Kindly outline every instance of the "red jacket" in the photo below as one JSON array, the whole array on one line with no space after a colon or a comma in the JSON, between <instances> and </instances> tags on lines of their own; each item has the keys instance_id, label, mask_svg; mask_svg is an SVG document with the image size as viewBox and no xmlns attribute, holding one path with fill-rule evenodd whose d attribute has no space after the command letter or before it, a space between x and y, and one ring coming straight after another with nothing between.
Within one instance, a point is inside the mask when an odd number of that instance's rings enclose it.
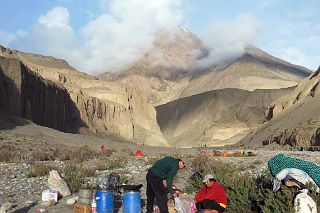
<instances>
[{"instance_id":1,"label":"red jacket","mask_svg":"<svg viewBox=\"0 0 320 213\"><path fill-rule=\"evenodd\" d=\"M195 202L197 203L202 201L206 199L215 201L218 203L222 203L226 205L227 207L227 198L226 193L223 186L216 182L214 183L213 183L212 187L208 188L207 186L202 187L195 197Z\"/></svg>"}]
</instances>

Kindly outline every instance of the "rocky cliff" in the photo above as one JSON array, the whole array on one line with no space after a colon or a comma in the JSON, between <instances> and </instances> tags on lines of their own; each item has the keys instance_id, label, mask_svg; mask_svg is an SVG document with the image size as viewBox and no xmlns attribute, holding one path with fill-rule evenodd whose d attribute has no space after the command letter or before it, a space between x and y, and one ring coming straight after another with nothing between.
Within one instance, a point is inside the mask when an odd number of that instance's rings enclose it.
<instances>
[{"instance_id":1,"label":"rocky cliff","mask_svg":"<svg viewBox=\"0 0 320 213\"><path fill-rule=\"evenodd\" d=\"M273 143L283 145L308 147L311 146L320 146L320 115L319 111L320 107L320 89L319 85L320 77L320 68L318 70L299 83L295 90L274 102L269 106L265 114L265 119L266 123L255 132L244 139L241 143L242 144L268 145Z\"/></svg>"},{"instance_id":2,"label":"rocky cliff","mask_svg":"<svg viewBox=\"0 0 320 213\"><path fill-rule=\"evenodd\" d=\"M80 127L80 120L79 113L68 93L66 89L48 80L44 79L37 74L31 71L20 61L16 59L9 59L0 56L0 81L2 82L0 100L4 112L9 113L7 114L29 119L38 124L66 132L77 133Z\"/></svg>"},{"instance_id":3,"label":"rocky cliff","mask_svg":"<svg viewBox=\"0 0 320 213\"><path fill-rule=\"evenodd\" d=\"M20 100L25 96L29 96L22 107L22 112L14 115L26 117L37 123L34 119L38 119L37 114L30 118L30 113L39 109L30 107L26 109L23 108L30 105L29 100L32 100L33 106L41 107L41 101L47 102L54 108L46 112L44 119L51 119L52 123L60 122L59 118L51 118L50 112L56 112L55 108L58 103L64 109L72 107L77 112L76 121L64 120L71 125L77 125L77 131L84 133L91 132L95 134L113 134L133 141L137 143L142 143L152 145L159 145L166 146L167 144L156 121L156 116L155 109L140 95L131 88L116 83L100 81L95 77L79 72L68 65L65 61L49 57L20 52L2 47L0 54L7 60L11 60L19 62L24 70L28 70L28 74L21 77L17 70L11 70L12 81L18 91L24 91L20 89L21 85L25 88L29 88L24 92L17 92L14 97ZM30 75L34 75L44 82L52 82L44 84L50 88L61 88L66 94L69 100L60 99L60 92L47 92L43 95L31 91L36 88L43 89L45 87L34 82L27 82L21 81L22 78L30 81ZM20 112L21 110L15 108L14 112ZM70 131L67 129L59 128L62 131ZM55 128L55 125L44 125ZM16 99L12 97L11 102ZM57 103L51 101L53 98ZM57 111L63 115L64 112ZM65 102L63 105L59 102Z\"/></svg>"}]
</instances>

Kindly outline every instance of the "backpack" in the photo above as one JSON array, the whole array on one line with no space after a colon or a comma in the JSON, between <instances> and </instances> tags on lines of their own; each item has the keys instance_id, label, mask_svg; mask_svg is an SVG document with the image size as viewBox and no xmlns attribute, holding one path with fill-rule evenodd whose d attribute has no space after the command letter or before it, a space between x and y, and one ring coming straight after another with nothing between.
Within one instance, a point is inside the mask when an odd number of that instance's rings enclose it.
<instances>
[{"instance_id":1,"label":"backpack","mask_svg":"<svg viewBox=\"0 0 320 213\"><path fill-rule=\"evenodd\" d=\"M107 176L99 176L96 183L97 185L97 189L100 190L104 190L115 191L113 192L119 191L120 185L120 176L117 174L112 172Z\"/></svg>"},{"instance_id":2,"label":"backpack","mask_svg":"<svg viewBox=\"0 0 320 213\"><path fill-rule=\"evenodd\" d=\"M120 176L117 174L112 172L112 173L109 174L107 178L107 187L105 187L109 190L115 191L119 191L120 183Z\"/></svg>"}]
</instances>

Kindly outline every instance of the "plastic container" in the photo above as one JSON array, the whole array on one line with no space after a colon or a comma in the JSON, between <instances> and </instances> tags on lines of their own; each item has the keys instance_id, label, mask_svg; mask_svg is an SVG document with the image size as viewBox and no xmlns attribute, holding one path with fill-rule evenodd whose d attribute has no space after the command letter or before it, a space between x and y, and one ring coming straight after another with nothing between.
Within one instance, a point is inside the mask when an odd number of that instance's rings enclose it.
<instances>
[{"instance_id":1,"label":"plastic container","mask_svg":"<svg viewBox=\"0 0 320 213\"><path fill-rule=\"evenodd\" d=\"M78 191L80 192L78 193L80 198L87 198L91 199L93 191L92 193L92 189L86 188L82 188Z\"/></svg>"},{"instance_id":2,"label":"plastic container","mask_svg":"<svg viewBox=\"0 0 320 213\"><path fill-rule=\"evenodd\" d=\"M97 209L97 213L113 213L114 211L114 195L113 191L96 191L96 197Z\"/></svg>"},{"instance_id":3,"label":"plastic container","mask_svg":"<svg viewBox=\"0 0 320 213\"><path fill-rule=\"evenodd\" d=\"M129 192L125 192L123 195L123 212L126 213L141 213L141 196L140 192L130 191Z\"/></svg>"},{"instance_id":4,"label":"plastic container","mask_svg":"<svg viewBox=\"0 0 320 213\"><path fill-rule=\"evenodd\" d=\"M96 193L95 191L92 195L91 206L91 213L97 213L97 208L96 197Z\"/></svg>"},{"instance_id":5,"label":"plastic container","mask_svg":"<svg viewBox=\"0 0 320 213\"><path fill-rule=\"evenodd\" d=\"M42 194L42 201L48 201L53 200L57 202L58 198L58 192L57 190L47 189L43 191Z\"/></svg>"}]
</instances>

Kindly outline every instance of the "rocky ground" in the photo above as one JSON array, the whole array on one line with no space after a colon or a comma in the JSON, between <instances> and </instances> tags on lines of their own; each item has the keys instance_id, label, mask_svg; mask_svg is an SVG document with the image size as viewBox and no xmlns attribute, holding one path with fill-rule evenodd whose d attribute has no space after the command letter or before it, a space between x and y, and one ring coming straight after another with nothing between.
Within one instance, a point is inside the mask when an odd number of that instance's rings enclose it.
<instances>
[{"instance_id":1,"label":"rocky ground","mask_svg":"<svg viewBox=\"0 0 320 213\"><path fill-rule=\"evenodd\" d=\"M182 157L187 163L188 169L180 172L176 177L174 183L179 188L183 189L184 185L193 172L189 163L200 150L195 148L182 149L176 148L168 148L150 147L138 145L124 141L118 138L98 136L66 134L48 128L36 127L32 124L16 126L10 130L0 130L0 147L7 146L16 151L10 160L0 162L0 204L3 206L12 206L7 212L23 213L24 212L38 212L42 209L49 211L47 212L66 213L73 212L73 206L66 204L67 199L76 195L60 199L55 205L48 207L43 205L41 199L41 194L43 190L48 188L47 186L48 176L36 177L27 176L33 165L37 163L31 157L28 153L43 149L47 153L56 148L68 149L67 148L75 149L88 143L92 149L99 151L102 145L115 150L111 157L104 159L107 162L120 157L124 161L119 161L119 165L113 168L96 171L92 177L88 177L87 181L90 185L94 185L96 177L113 172L119 173L123 181L132 184L144 184L141 190L142 198L146 199L145 192L145 177L147 170L157 158L167 155ZM253 150L257 155L253 157L211 157L225 162L229 162L240 171L244 172L248 171L254 175L260 174L266 170L268 160L275 155L279 153L283 153L288 156L292 156L315 163L320 164L320 156L319 152L296 151L266 150ZM63 168L66 162L59 160L50 160L49 162L57 168ZM145 156L141 158L134 157L132 154L136 149L141 149ZM206 148L206 153L212 153L213 148ZM98 159L91 159L88 164L93 163ZM0 153L2 158L7 152ZM228 150L231 154L235 150Z\"/></svg>"},{"instance_id":2,"label":"rocky ground","mask_svg":"<svg viewBox=\"0 0 320 213\"><path fill-rule=\"evenodd\" d=\"M0 163L0 202L3 206L6 203L12 203L12 208L9 212L35 212L41 208L49 211L47 212L72 212L72 206L66 204L67 198L60 199L56 205L49 207L43 206L41 200L41 192L47 188L48 176L40 177L35 177L29 178L25 176L30 169L31 165L24 163ZM126 181L131 184L137 184L141 183L145 185L145 178L146 172L150 165L148 157L138 158L132 156L127 163L125 163L124 167L111 170L97 171L96 176L107 174L113 171L119 174L123 177L125 176ZM235 166L243 171L249 171L253 174L257 174L261 173L266 169L268 160L278 152L270 151L256 151L257 156L253 157L214 157L231 163ZM288 156L292 156L307 160L319 164L320 162L320 157L319 153L313 152L299 152L282 152ZM190 175L189 170L180 172L175 181L176 185L180 188L183 188L185 181ZM90 184L94 184L95 178L93 177L87 179ZM145 186L141 190L143 199L145 199ZM56 161L55 164L63 164L63 162Z\"/></svg>"}]
</instances>

